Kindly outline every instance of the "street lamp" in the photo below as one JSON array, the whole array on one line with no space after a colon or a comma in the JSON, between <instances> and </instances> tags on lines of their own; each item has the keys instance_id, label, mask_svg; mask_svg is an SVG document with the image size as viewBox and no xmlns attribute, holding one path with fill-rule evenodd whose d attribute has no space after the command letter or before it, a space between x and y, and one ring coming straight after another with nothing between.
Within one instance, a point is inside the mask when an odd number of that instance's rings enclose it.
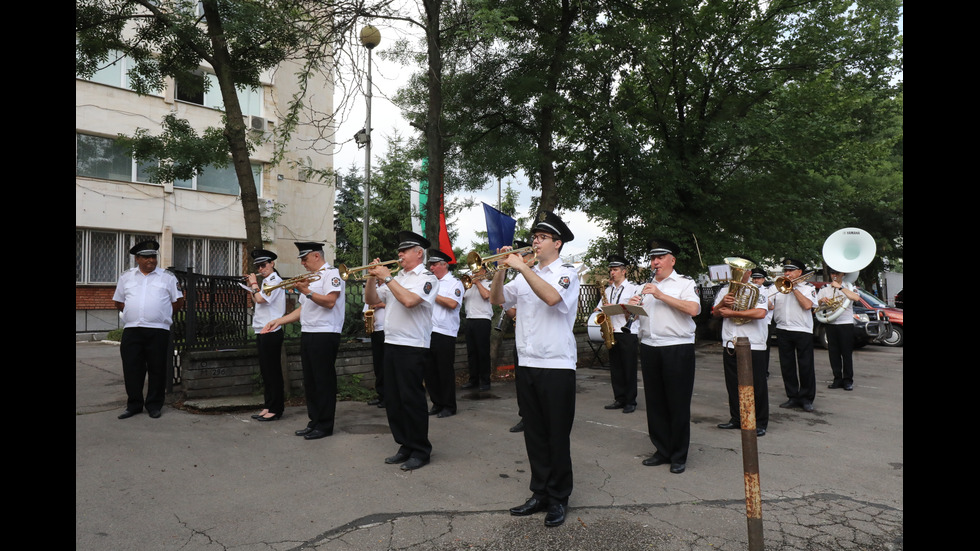
<instances>
[{"instance_id":1,"label":"street lamp","mask_svg":"<svg viewBox=\"0 0 980 551\"><path fill-rule=\"evenodd\" d=\"M366 47L368 52L367 61L366 113L366 121L364 129L360 132L358 142L366 144L365 161L364 212L362 240L362 265L367 265L369 261L369 236L368 232L369 224L371 161L371 116L372 94L372 82L371 51L379 44L381 37L380 32L375 26L367 25L361 29L360 38L362 45Z\"/></svg>"}]
</instances>

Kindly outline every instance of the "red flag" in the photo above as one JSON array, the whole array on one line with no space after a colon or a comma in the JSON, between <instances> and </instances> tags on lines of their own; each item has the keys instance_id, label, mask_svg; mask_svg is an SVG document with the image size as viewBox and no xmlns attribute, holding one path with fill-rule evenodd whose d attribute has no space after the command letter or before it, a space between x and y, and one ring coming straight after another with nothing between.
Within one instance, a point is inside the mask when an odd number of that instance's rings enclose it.
<instances>
[{"instance_id":1,"label":"red flag","mask_svg":"<svg viewBox=\"0 0 980 551\"><path fill-rule=\"evenodd\" d=\"M452 258L450 264L456 264L457 262L452 246L449 239L442 197L440 197L440 218L439 241L438 249Z\"/></svg>"}]
</instances>

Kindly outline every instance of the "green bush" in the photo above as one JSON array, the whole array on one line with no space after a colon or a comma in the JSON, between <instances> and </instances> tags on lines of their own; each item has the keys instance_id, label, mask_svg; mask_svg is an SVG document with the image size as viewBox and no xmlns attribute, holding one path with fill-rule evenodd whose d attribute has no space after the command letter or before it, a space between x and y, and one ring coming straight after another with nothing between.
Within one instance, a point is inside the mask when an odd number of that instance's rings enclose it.
<instances>
[{"instance_id":1,"label":"green bush","mask_svg":"<svg viewBox=\"0 0 980 551\"><path fill-rule=\"evenodd\" d=\"M341 401L367 401L373 398L374 394L373 390L368 389L361 383L363 375L357 374L346 375L338 376L337 383L337 399Z\"/></svg>"}]
</instances>

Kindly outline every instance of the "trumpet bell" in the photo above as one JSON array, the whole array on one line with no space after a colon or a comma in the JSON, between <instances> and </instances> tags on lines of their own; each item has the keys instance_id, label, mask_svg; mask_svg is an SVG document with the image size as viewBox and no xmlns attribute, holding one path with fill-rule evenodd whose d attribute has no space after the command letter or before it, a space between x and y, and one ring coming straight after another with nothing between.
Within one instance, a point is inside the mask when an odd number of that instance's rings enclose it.
<instances>
[{"instance_id":1,"label":"trumpet bell","mask_svg":"<svg viewBox=\"0 0 980 551\"><path fill-rule=\"evenodd\" d=\"M858 272L869 265L876 255L876 245L873 237L867 232L859 228L849 227L835 231L823 243L822 253L825 263L832 269L843 273Z\"/></svg>"}]
</instances>

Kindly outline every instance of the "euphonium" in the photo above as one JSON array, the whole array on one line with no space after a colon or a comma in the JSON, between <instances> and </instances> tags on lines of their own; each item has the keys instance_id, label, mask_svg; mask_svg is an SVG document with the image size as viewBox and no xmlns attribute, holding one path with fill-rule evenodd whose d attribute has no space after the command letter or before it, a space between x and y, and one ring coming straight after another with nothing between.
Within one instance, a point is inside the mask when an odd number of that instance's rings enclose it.
<instances>
[{"instance_id":1,"label":"euphonium","mask_svg":"<svg viewBox=\"0 0 980 551\"><path fill-rule=\"evenodd\" d=\"M275 285L270 285L264 284L261 291L268 296L273 290L281 288L287 289L291 289L301 282L311 282L319 280L322 276L317 272L311 272L285 280Z\"/></svg>"},{"instance_id":2,"label":"euphonium","mask_svg":"<svg viewBox=\"0 0 980 551\"><path fill-rule=\"evenodd\" d=\"M364 318L365 330L366 334L371 335L374 330L374 325L375 313L374 309L369 309L364 311Z\"/></svg>"},{"instance_id":3,"label":"euphonium","mask_svg":"<svg viewBox=\"0 0 980 551\"><path fill-rule=\"evenodd\" d=\"M783 294L788 294L792 292L795 285L805 281L811 277L814 273L813 270L794 279L790 279L784 276L780 276L774 280L774 285L779 292Z\"/></svg>"},{"instance_id":4,"label":"euphonium","mask_svg":"<svg viewBox=\"0 0 980 551\"><path fill-rule=\"evenodd\" d=\"M757 267L753 262L737 257L729 257L724 259L725 263L731 268L732 276L729 282L729 295L733 295L735 300L732 306L732 310L737 311L745 311L754 308L758 300L759 292L757 287L750 283L744 283L743 280L747 272ZM743 325L754 320L747 318L732 318L736 325Z\"/></svg>"},{"instance_id":5,"label":"euphonium","mask_svg":"<svg viewBox=\"0 0 980 551\"><path fill-rule=\"evenodd\" d=\"M611 349L615 344L615 334L611 319L603 312L599 312L596 317L596 322L600 327L600 331L607 349ZM610 304L606 296L605 290L608 285L608 280L604 280L601 286L602 292L602 303L604 307Z\"/></svg>"}]
</instances>

